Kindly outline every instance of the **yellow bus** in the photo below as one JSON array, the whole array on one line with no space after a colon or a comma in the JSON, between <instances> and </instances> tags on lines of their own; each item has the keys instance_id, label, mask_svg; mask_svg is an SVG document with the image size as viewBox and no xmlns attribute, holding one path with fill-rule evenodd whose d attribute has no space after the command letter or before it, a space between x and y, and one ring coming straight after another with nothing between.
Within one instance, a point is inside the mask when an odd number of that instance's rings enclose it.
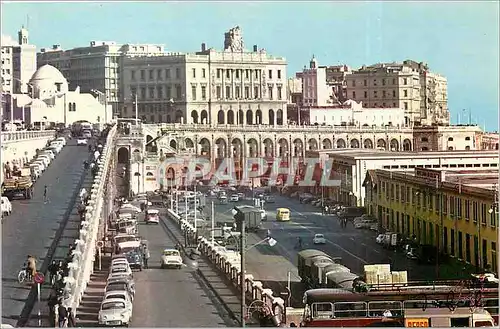
<instances>
[{"instance_id":1,"label":"yellow bus","mask_svg":"<svg viewBox=\"0 0 500 329\"><path fill-rule=\"evenodd\" d=\"M289 221L290 219L290 210L287 208L278 208L277 211L276 216L276 220L279 221Z\"/></svg>"}]
</instances>

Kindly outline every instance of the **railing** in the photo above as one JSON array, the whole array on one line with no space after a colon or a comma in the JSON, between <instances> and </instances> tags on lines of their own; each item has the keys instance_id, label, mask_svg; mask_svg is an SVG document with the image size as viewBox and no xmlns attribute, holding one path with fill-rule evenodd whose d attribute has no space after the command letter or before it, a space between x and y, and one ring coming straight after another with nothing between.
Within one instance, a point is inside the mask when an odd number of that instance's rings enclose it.
<instances>
[{"instance_id":1,"label":"railing","mask_svg":"<svg viewBox=\"0 0 500 329\"><path fill-rule=\"evenodd\" d=\"M227 253L219 248L215 248L208 239L201 237L198 240L198 247L202 254L206 256L216 267L224 275L239 289L242 290L241 280L240 261L240 257L235 257L234 252ZM276 315L283 319L285 312L285 301L280 297L276 297L271 289L265 288L262 282L255 280L252 274L246 274L243 288L245 289L247 301L252 301L259 300ZM196 232L193 226L170 209L166 210L170 218L176 222L187 234L193 241L196 237Z\"/></svg>"},{"instance_id":2,"label":"railing","mask_svg":"<svg viewBox=\"0 0 500 329\"><path fill-rule=\"evenodd\" d=\"M303 126L295 125L239 125L219 124L182 124L178 123L172 124L167 124L142 124L146 127L150 127L152 129L165 129L174 131L179 130L201 132L205 131L238 132L270 132L282 133L286 132L310 134L315 132L328 134L355 133L403 133L412 134L413 132L412 127L390 126L372 126L368 127L350 126L327 126L301 125Z\"/></svg>"},{"instance_id":3,"label":"railing","mask_svg":"<svg viewBox=\"0 0 500 329\"><path fill-rule=\"evenodd\" d=\"M41 138L50 137L55 136L56 133L55 130L45 130L43 131L17 131L1 132L1 141L2 143L11 142Z\"/></svg>"},{"instance_id":4,"label":"railing","mask_svg":"<svg viewBox=\"0 0 500 329\"><path fill-rule=\"evenodd\" d=\"M94 179L90 192L90 200L86 208L85 219L82 223L79 236L75 243L76 247L72 254L72 261L69 265L69 275L65 278L64 297L64 306L72 308L73 312L76 312L88 284L93 271L98 233L101 218L106 221L108 214L103 214L104 200L108 200L105 196L105 188L107 180L112 178L109 177L113 153L113 144L115 140L116 131L116 127L113 127L108 134L106 143L103 150L101 161L98 165L98 172Z\"/></svg>"}]
</instances>

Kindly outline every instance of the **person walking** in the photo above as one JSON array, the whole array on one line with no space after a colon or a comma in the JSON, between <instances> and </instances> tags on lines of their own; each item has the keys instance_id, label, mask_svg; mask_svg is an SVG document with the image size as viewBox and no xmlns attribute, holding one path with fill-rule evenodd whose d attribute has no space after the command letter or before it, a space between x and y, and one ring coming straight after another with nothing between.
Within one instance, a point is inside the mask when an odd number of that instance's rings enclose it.
<instances>
[{"instance_id":1,"label":"person walking","mask_svg":"<svg viewBox=\"0 0 500 329\"><path fill-rule=\"evenodd\" d=\"M76 323L75 319L73 315L72 308L68 308L67 313L68 313L68 317L67 318L68 322L67 323L68 327L76 327Z\"/></svg>"},{"instance_id":2,"label":"person walking","mask_svg":"<svg viewBox=\"0 0 500 329\"><path fill-rule=\"evenodd\" d=\"M43 197L44 199L44 204L47 204L49 200L48 199L48 187L46 184L44 187Z\"/></svg>"},{"instance_id":3,"label":"person walking","mask_svg":"<svg viewBox=\"0 0 500 329\"><path fill-rule=\"evenodd\" d=\"M62 328L66 326L66 322L68 317L68 312L66 308L61 304L63 303L59 303L58 309L58 313L59 317L58 318L59 327Z\"/></svg>"},{"instance_id":4,"label":"person walking","mask_svg":"<svg viewBox=\"0 0 500 329\"><path fill-rule=\"evenodd\" d=\"M150 254L149 250L147 246L144 246L143 253L144 266L147 270L148 268L148 259L150 258Z\"/></svg>"}]
</instances>

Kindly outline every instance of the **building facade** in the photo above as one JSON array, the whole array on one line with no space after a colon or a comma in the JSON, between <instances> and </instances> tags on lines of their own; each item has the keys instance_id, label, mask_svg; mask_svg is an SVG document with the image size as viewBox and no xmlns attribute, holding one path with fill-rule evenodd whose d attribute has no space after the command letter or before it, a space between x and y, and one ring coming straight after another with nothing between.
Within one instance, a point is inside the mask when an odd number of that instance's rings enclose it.
<instances>
[{"instance_id":1,"label":"building facade","mask_svg":"<svg viewBox=\"0 0 500 329\"><path fill-rule=\"evenodd\" d=\"M29 80L37 68L36 46L29 44L29 31L23 27L18 33L18 38L17 42L11 38L2 35L1 56L2 66L1 70L2 92L11 94L18 93L26 93L29 89Z\"/></svg>"},{"instance_id":2,"label":"building facade","mask_svg":"<svg viewBox=\"0 0 500 329\"><path fill-rule=\"evenodd\" d=\"M326 67L326 82L328 86L332 89L333 95L333 100L337 102L342 103L348 100L347 89L346 76L352 73L352 68L346 65L335 65Z\"/></svg>"},{"instance_id":3,"label":"building facade","mask_svg":"<svg viewBox=\"0 0 500 329\"><path fill-rule=\"evenodd\" d=\"M413 137L415 148L415 150L422 151L457 150L482 150L480 140L483 133L480 127L475 125L459 125L457 126L429 126L413 127Z\"/></svg>"},{"instance_id":4,"label":"building facade","mask_svg":"<svg viewBox=\"0 0 500 329\"><path fill-rule=\"evenodd\" d=\"M125 95L137 95L137 108L138 116L148 122L155 122L222 125L228 124L253 125L283 125L287 123L287 81L286 72L287 64L285 58L269 56L264 50L258 50L256 44L251 52L245 51L240 28L236 27L230 30L226 35L224 52L208 49L202 44L201 51L194 54L169 54L152 57L137 57L125 56L123 62L123 90ZM135 116L135 98L127 100L123 97L124 116L131 117Z\"/></svg>"},{"instance_id":5,"label":"building facade","mask_svg":"<svg viewBox=\"0 0 500 329\"><path fill-rule=\"evenodd\" d=\"M38 63L38 67L45 65L51 65L60 70L69 83L69 88L74 91L78 86L85 93L89 93L95 90L104 94L106 100L113 108L114 114L121 110L121 100L130 95L122 95L121 84L121 71L122 61L124 56L153 56L165 54L164 45L142 44L129 44L121 45L111 41L91 41L89 46L63 50L59 45L55 45L50 49L43 48L37 55Z\"/></svg>"},{"instance_id":6,"label":"building facade","mask_svg":"<svg viewBox=\"0 0 500 329\"><path fill-rule=\"evenodd\" d=\"M302 72L296 73L296 77L302 81L302 104L305 106L327 106L332 104L332 92L326 81L326 67L318 65L317 59L313 56L309 64L309 68L304 68Z\"/></svg>"},{"instance_id":7,"label":"building facade","mask_svg":"<svg viewBox=\"0 0 500 329\"><path fill-rule=\"evenodd\" d=\"M317 107L312 107L304 108L309 114L309 123L314 125L347 126L386 126L404 127L405 123L405 114L403 109L397 108L367 108L362 106L362 103L357 103L351 99L339 106Z\"/></svg>"},{"instance_id":8,"label":"building facade","mask_svg":"<svg viewBox=\"0 0 500 329\"><path fill-rule=\"evenodd\" d=\"M477 144L480 145L480 149L483 150L498 150L499 148L499 132L491 133L484 132L478 136L478 139Z\"/></svg>"},{"instance_id":9,"label":"building facade","mask_svg":"<svg viewBox=\"0 0 500 329\"><path fill-rule=\"evenodd\" d=\"M404 109L406 114L406 124L413 125L449 124L450 118L447 103L447 79L435 73L430 72L426 64L408 60L401 63L381 63L370 66L365 66L345 76L348 98L361 102L367 107L399 107Z\"/></svg>"},{"instance_id":10,"label":"building facade","mask_svg":"<svg viewBox=\"0 0 500 329\"><path fill-rule=\"evenodd\" d=\"M497 253L498 243L498 216L497 189L492 187L492 183L498 183L498 170L478 172L470 171L453 173L431 169L416 169L414 173L403 173L377 169L368 171L364 184L366 189L365 202L369 212L380 220L382 227L389 231L400 233L409 238L412 237L420 244L434 245L442 252L464 261L481 269L486 269L498 273ZM477 186L479 180L486 181L484 186ZM457 175L461 181L448 179ZM468 180L473 181L475 185L468 185Z\"/></svg>"}]
</instances>

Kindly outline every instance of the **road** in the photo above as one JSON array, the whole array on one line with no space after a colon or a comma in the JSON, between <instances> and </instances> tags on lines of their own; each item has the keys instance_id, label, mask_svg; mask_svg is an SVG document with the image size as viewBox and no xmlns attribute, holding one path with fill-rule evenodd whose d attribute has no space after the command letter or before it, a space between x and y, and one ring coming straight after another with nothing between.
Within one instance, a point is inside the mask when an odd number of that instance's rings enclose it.
<instances>
[{"instance_id":1,"label":"road","mask_svg":"<svg viewBox=\"0 0 500 329\"><path fill-rule=\"evenodd\" d=\"M83 162L88 156L88 149L84 147L77 147L75 141L70 141L63 149L35 184L34 197L30 200L12 200L13 211L11 215L5 218L2 227L2 323L16 325L30 290L30 286L22 286L17 281L17 276L28 254L35 256L38 260L38 268L42 264L50 245L69 204L74 190L79 181L83 171ZM43 198L44 185L48 185L48 203L44 205Z\"/></svg>"},{"instance_id":2,"label":"road","mask_svg":"<svg viewBox=\"0 0 500 329\"><path fill-rule=\"evenodd\" d=\"M136 284L136 295L134 299L134 313L131 327L227 327L228 325L220 314L224 313L213 299L205 284L193 266L186 266L182 269L160 269L160 259L162 250L167 247L174 247L176 243L172 239L166 232L162 225L146 225L143 221L144 215L139 215L139 232L142 238L147 240L151 254L149 269L134 273ZM185 263L190 264L186 259Z\"/></svg>"}]
</instances>

